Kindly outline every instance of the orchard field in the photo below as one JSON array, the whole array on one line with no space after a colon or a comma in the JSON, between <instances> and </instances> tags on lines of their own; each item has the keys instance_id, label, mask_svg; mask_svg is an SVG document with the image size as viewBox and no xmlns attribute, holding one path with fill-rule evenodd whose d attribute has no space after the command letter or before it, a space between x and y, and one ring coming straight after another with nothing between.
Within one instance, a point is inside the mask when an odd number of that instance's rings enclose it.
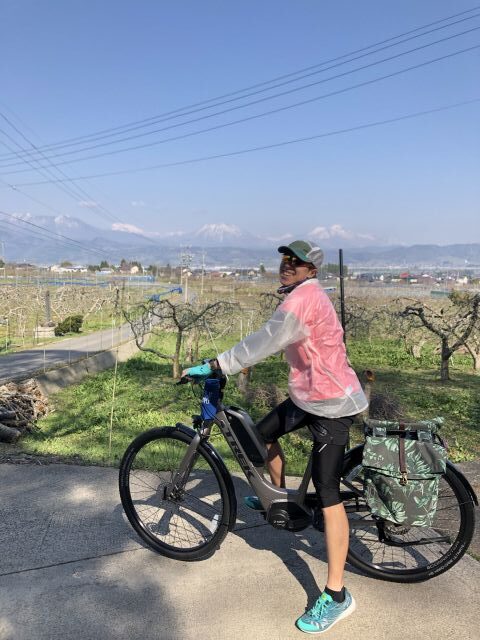
<instances>
[{"instance_id":1,"label":"orchard field","mask_svg":"<svg viewBox=\"0 0 480 640\"><path fill-rule=\"evenodd\" d=\"M3 354L36 347L40 343L51 342L53 339L41 339L36 336L36 327L44 325L48 322L47 311L47 297L49 297L49 310L51 322L56 325L75 314L83 317L82 333L87 333L111 327L123 321L123 311L163 289L147 283L133 284L125 280L122 282L111 282L98 286L94 282L80 285L66 281L62 285L53 281L49 284L34 284L24 281L8 283L0 282L0 354Z\"/></svg>"},{"instance_id":2,"label":"orchard field","mask_svg":"<svg viewBox=\"0 0 480 640\"><path fill-rule=\"evenodd\" d=\"M225 279L199 281L191 279L187 304L183 294L171 294L154 303L144 291L137 302L131 293L128 311L132 323L140 317L139 301L149 317L156 316L157 322L142 345L150 351L140 353L115 371L106 371L51 397L55 411L40 421L37 430L15 445L25 452L97 464L117 464L129 441L141 431L154 426L188 422L192 414L199 412L199 402L188 387L177 387L172 372L174 351L179 344L179 364L183 366L226 349L248 333L256 330L272 312L279 300L275 293L276 281L236 281ZM479 330L477 292L462 292L440 300L430 299L427 295L415 296L413 288L404 287L395 296L348 285L346 292L347 351L352 365L362 379L365 369L374 370L376 377L372 406L378 416L417 419L444 416L445 422L442 431L449 443L451 459L456 462L480 457L480 375L478 364ZM255 366L247 379L229 378L225 396L225 402L246 407L256 421L286 395L288 367L278 354ZM310 446L307 433L296 433L284 439L290 473L302 473ZM217 435L212 441L229 460L229 450ZM113 290L104 309L114 309L116 295ZM354 441L361 438L360 420L352 435ZM338 307L338 291L331 291L333 302ZM83 301L82 293L72 292L73 299ZM94 303L84 301L87 312Z\"/></svg>"}]
</instances>

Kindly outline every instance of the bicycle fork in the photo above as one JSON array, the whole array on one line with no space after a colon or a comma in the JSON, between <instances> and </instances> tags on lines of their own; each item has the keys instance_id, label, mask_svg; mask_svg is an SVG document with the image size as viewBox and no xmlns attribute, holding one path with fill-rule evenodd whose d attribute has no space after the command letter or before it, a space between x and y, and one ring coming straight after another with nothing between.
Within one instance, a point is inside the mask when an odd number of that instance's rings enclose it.
<instances>
[{"instance_id":1,"label":"bicycle fork","mask_svg":"<svg viewBox=\"0 0 480 640\"><path fill-rule=\"evenodd\" d=\"M198 457L198 448L201 441L201 437L199 433L196 433L188 447L186 452L176 472L173 476L171 482L166 485L164 489L164 499L177 499L182 497L186 483L193 467Z\"/></svg>"}]
</instances>

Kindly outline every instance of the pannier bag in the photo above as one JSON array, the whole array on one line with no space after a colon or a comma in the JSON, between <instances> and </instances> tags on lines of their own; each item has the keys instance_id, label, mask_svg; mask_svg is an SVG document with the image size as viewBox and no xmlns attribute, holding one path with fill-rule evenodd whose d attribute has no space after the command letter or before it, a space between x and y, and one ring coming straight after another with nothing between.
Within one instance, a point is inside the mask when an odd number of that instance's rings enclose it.
<instances>
[{"instance_id":1,"label":"pannier bag","mask_svg":"<svg viewBox=\"0 0 480 640\"><path fill-rule=\"evenodd\" d=\"M431 526L437 507L439 479L446 469L447 452L443 442L437 434L438 428L443 421L441 417L433 420L412 423L372 420L365 421L366 440L362 459L366 502L374 515L398 525L417 526Z\"/></svg>"}]
</instances>

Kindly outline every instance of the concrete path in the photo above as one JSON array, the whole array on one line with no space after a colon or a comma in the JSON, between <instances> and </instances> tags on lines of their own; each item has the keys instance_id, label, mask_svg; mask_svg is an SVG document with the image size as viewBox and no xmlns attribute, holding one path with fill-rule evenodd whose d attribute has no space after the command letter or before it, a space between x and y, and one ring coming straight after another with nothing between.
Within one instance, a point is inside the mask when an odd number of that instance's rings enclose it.
<instances>
[{"instance_id":1,"label":"concrete path","mask_svg":"<svg viewBox=\"0 0 480 640\"><path fill-rule=\"evenodd\" d=\"M274 529L240 503L236 530L228 535L220 550L209 560L193 563L169 560L145 548L126 521L119 503L116 469L64 465L0 464L0 640L99 640L244 640L278 640L306 637L294 628L294 619L312 604L326 577L325 552L322 535L311 528L296 535ZM345 581L357 600L357 611L327 634L327 638L365 640L373 638L439 640L455 637L461 640L478 639L478 608L480 563L467 555L452 570L428 582L409 586L371 580L348 567ZM235 479L239 500L248 490L245 481Z\"/></svg>"},{"instance_id":2,"label":"concrete path","mask_svg":"<svg viewBox=\"0 0 480 640\"><path fill-rule=\"evenodd\" d=\"M0 384L13 379L18 379L61 365L69 364L93 354L113 347L133 337L130 326L126 324L114 329L107 329L83 336L63 340L37 348L5 355L0 357Z\"/></svg>"}]
</instances>

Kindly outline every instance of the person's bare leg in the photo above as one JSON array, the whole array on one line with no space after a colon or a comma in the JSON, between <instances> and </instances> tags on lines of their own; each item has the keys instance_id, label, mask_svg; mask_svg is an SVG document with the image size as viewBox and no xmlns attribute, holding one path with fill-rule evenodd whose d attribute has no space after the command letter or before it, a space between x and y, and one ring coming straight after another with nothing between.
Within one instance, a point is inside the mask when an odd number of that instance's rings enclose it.
<instances>
[{"instance_id":1,"label":"person's bare leg","mask_svg":"<svg viewBox=\"0 0 480 640\"><path fill-rule=\"evenodd\" d=\"M285 459L280 443L276 442L267 445L268 456L267 461L267 466L272 483L273 484L278 487L285 487Z\"/></svg>"},{"instance_id":2,"label":"person's bare leg","mask_svg":"<svg viewBox=\"0 0 480 640\"><path fill-rule=\"evenodd\" d=\"M343 574L348 550L349 538L349 527L348 520L343 503L328 507L322 509L324 518L325 538L327 552L328 574L326 586L333 591L340 591L343 586Z\"/></svg>"}]
</instances>

